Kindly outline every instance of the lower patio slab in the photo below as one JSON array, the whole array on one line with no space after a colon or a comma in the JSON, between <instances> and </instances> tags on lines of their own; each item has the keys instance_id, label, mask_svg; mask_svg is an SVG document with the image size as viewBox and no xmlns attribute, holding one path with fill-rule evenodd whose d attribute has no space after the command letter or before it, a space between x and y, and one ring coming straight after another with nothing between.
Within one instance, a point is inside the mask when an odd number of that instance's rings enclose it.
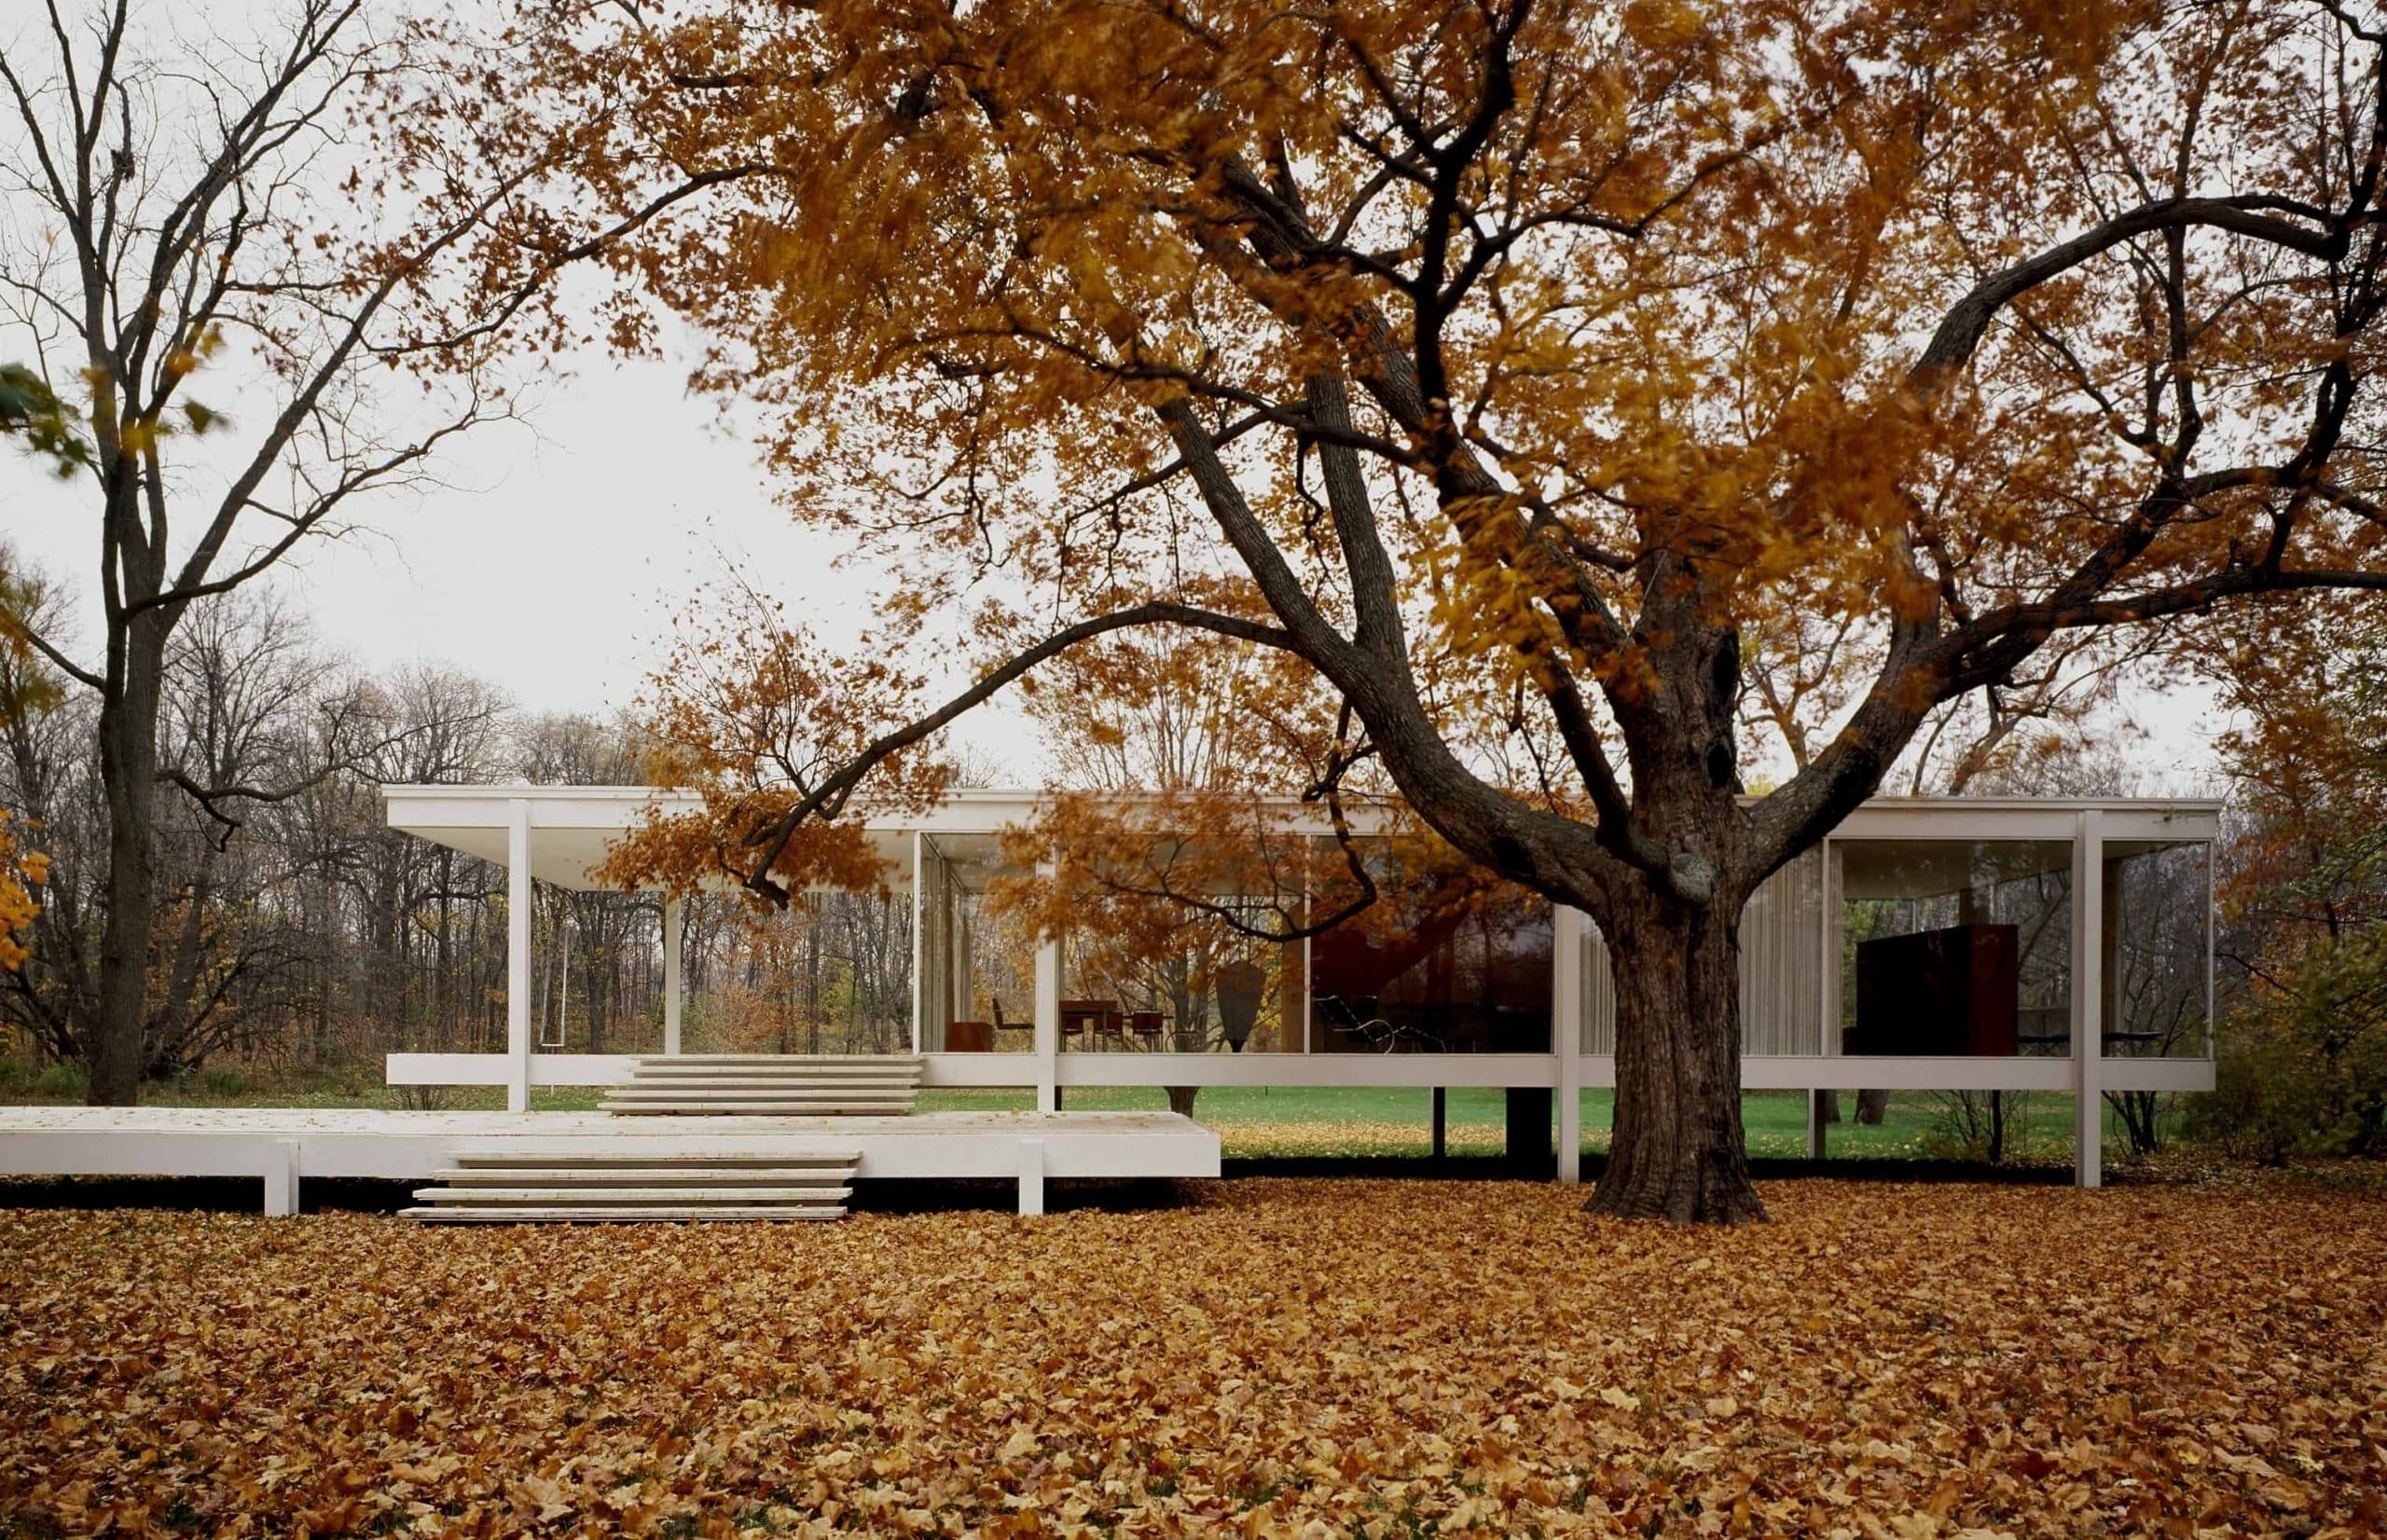
<instances>
[{"instance_id":1,"label":"lower patio slab","mask_svg":"<svg viewBox=\"0 0 2387 1540\"><path fill-rule=\"evenodd\" d=\"M1220 1137L1194 1121L1166 1112L936 1112L884 1117L615 1117L595 1112L409 1111L371 1109L23 1107L0 1108L0 1176L260 1176L268 1214L296 1214L302 1177L355 1177L401 1181L426 1180L459 1154L511 1145L568 1145L592 1153L718 1153L724 1161L787 1160L831 1150L858 1156L857 1179L1017 1179L1022 1213L1042 1213L1044 1178L1216 1177L1220 1173Z\"/></svg>"}]
</instances>

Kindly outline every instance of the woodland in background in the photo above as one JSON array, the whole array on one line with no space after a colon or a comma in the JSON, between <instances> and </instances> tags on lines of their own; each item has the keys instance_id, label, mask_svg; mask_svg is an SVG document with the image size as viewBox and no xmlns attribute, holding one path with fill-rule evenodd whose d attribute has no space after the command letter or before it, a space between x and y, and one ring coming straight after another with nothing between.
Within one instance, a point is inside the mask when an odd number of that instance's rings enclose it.
<instances>
[{"instance_id":1,"label":"woodland in background","mask_svg":"<svg viewBox=\"0 0 2387 1540\"><path fill-rule=\"evenodd\" d=\"M142 1071L148 1081L237 1064L252 1074L352 1067L375 1082L387 1051L502 1051L505 1036L505 887L503 869L387 829L377 788L382 783L614 783L641 781L638 737L624 721L523 712L463 670L426 664L378 677L356 672L313 643L289 610L242 595L197 608L172 646L160 734L159 905L150 942ZM89 1054L107 824L92 751L94 702L23 653L0 651L0 804L21 842L44 856L21 965L0 974L0 1060L69 1092ZM833 895L774 915L736 896L698 896L683 907L691 1045L831 1052L896 1050L909 1032L911 946L908 904L865 893ZM660 1047L661 912L655 895L571 891L537 887L534 1017L543 1043L582 1052L631 1052ZM38 583L20 581L20 597L41 608L57 602ZM231 786L255 794L196 796Z\"/></svg>"},{"instance_id":2,"label":"woodland in background","mask_svg":"<svg viewBox=\"0 0 2387 1540\"><path fill-rule=\"evenodd\" d=\"M500 1051L504 1041L504 882L501 869L386 828L377 788L381 782L605 784L644 780L656 742L629 719L531 714L462 669L424 664L377 678L343 665L271 598L239 595L200 609L176 642L161 736L164 901L152 934L144 1073L152 1083L215 1069L283 1083L327 1073L375 1083L388 1051ZM2219 634L2198 660L2241 723L2221 744L2230 808L2219 859L2219 1093L2186 1107L2188 1132L2244 1159L2387 1151L2387 625L2352 607L2254 634ZM89 697L22 651L0 650L0 810L34 859L21 966L0 975L0 1064L19 1093L76 1094L103 904L95 855L105 840ZM683 909L691 1047L888 1052L908 1045L912 954L909 901L867 891L820 895L777 914L743 895L698 895ZM1163 656L1126 638L1083 654L1023 704L1050 741L1057 778L1085 791L1221 794L1241 780L1237 764L1285 764L1285 748L1250 736L1268 681L1232 647ZM581 1052L633 1052L660 1046L661 911L653 894L576 893L538 886L533 1016L543 1044ZM1949 753L1908 777L1919 791L2090 795L2157 793L2118 748L2088 748L2082 711L1998 703L1933 734ZM1113 942L1136 945L1191 989L1207 988L1202 958L1230 943L1216 919L1112 896L1093 901ZM1991 1159L2032 1154L2000 1138L2027 1107L1950 1094L1941 1150ZM2149 1153L2178 1125L2170 1109L2140 1097L2115 1109L2132 1152ZM1065 801L1032 837L1096 845L1105 830ZM39 610L58 600L38 577L18 574L10 599ZM645 711L668 717L667 667ZM258 794L200 798L191 789L230 786Z\"/></svg>"}]
</instances>

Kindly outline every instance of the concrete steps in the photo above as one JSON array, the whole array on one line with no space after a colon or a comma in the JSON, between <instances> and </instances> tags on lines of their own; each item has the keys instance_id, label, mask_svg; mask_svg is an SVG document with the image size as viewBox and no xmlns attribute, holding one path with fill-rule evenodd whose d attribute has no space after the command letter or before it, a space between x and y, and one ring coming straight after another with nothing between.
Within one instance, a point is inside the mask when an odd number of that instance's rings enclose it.
<instances>
[{"instance_id":1,"label":"concrete steps","mask_svg":"<svg viewBox=\"0 0 2387 1540\"><path fill-rule=\"evenodd\" d=\"M918 1056L867 1055L723 1055L647 1056L633 1063L630 1080L609 1091L601 1105L606 1112L627 1116L903 1116L913 1110L923 1067Z\"/></svg>"},{"instance_id":2,"label":"concrete steps","mask_svg":"<svg viewBox=\"0 0 2387 1540\"><path fill-rule=\"evenodd\" d=\"M431 1223L834 1220L844 1217L859 1153L851 1150L790 1151L706 1148L656 1140L585 1139L570 1144L513 1144L455 1153L453 1165L434 1175L436 1186L419 1189L406 1217Z\"/></svg>"}]
</instances>

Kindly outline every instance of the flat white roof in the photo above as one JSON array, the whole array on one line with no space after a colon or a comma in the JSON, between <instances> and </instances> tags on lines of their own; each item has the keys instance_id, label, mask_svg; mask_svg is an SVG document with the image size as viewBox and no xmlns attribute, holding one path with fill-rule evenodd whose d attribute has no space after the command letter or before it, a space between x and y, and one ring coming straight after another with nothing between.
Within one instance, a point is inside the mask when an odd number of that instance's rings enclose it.
<instances>
[{"instance_id":1,"label":"flat white roof","mask_svg":"<svg viewBox=\"0 0 2387 1540\"><path fill-rule=\"evenodd\" d=\"M514 804L527 804L533 877L567 888L592 890L604 886L589 879L614 842L652 809L694 811L703 804L697 794L642 786L386 785L381 788L389 826L504 867ZM1833 838L1985 839L2070 839L2083 812L2099 813L2107 840L2197 840L2216 838L2223 804L2217 799L2156 798L1876 797L1851 813ZM1026 822L1053 793L1019 789L955 791L926 814L866 816L862 824L881 858L890 862L889 887L909 891L913 834L988 834ZM1365 832L1382 814L1365 806L1353 809L1354 825ZM1331 832L1321 813L1314 832Z\"/></svg>"}]
</instances>

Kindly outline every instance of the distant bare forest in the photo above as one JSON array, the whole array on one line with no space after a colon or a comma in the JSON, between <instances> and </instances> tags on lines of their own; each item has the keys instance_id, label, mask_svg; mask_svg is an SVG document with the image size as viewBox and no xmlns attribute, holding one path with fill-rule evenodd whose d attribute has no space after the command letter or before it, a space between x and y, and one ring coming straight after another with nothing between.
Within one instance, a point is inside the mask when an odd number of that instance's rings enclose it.
<instances>
[{"instance_id":1,"label":"distant bare forest","mask_svg":"<svg viewBox=\"0 0 2387 1540\"><path fill-rule=\"evenodd\" d=\"M504 870L386 828L378 790L383 783L634 783L642 780L636 733L627 720L520 712L483 680L429 663L378 675L354 669L319 647L286 609L242 597L196 611L175 639L160 732L159 909L149 944L144 1076L156 1080L230 1059L269 1073L354 1066L378 1075L379 1055L392 1051L500 1051L505 1044L505 914ZM831 1052L890 1051L908 1041L911 954L908 901L868 893L831 895L767 915L735 896L701 897L683 906L688 1046ZM35 661L1 651L1 798L50 859L27 964L0 977L0 1051L24 1061L84 1060L94 1005L108 824L91 749L93 702L43 677ZM536 887L533 1022L542 1043L584 1052L650 1052L661 1046L661 905L655 895L569 891Z\"/></svg>"}]
</instances>

